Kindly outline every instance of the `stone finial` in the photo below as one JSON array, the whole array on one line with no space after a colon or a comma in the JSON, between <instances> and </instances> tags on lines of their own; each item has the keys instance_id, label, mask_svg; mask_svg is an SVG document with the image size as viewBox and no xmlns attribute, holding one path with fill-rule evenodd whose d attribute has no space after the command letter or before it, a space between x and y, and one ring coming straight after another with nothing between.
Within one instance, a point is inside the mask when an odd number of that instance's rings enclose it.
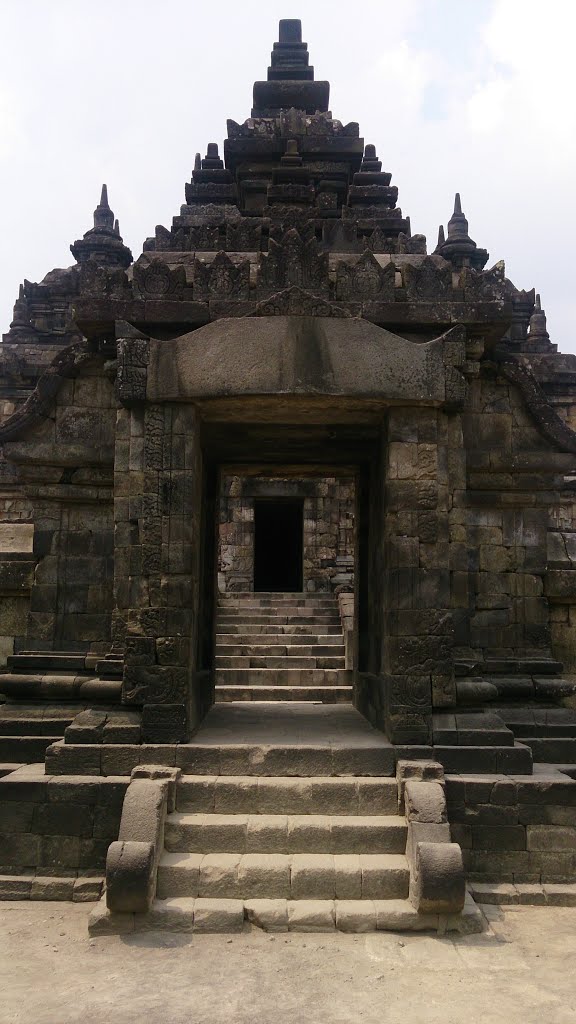
<instances>
[{"instance_id":1,"label":"stone finial","mask_svg":"<svg viewBox=\"0 0 576 1024\"><path fill-rule=\"evenodd\" d=\"M361 172L365 173L366 172L377 173L381 172L382 164L377 155L376 148L373 144L367 144L365 147L361 168Z\"/></svg>"},{"instance_id":2,"label":"stone finial","mask_svg":"<svg viewBox=\"0 0 576 1024\"><path fill-rule=\"evenodd\" d=\"M218 144L213 142L207 144L207 148L206 156L201 163L202 170L219 170L224 168L224 162L219 158Z\"/></svg>"},{"instance_id":3,"label":"stone finial","mask_svg":"<svg viewBox=\"0 0 576 1024\"><path fill-rule=\"evenodd\" d=\"M302 43L302 25L300 19L281 19L279 22L279 43L290 45L296 43Z\"/></svg>"},{"instance_id":4,"label":"stone finial","mask_svg":"<svg viewBox=\"0 0 576 1024\"><path fill-rule=\"evenodd\" d=\"M102 186L100 202L94 212L94 228L102 228L113 229L114 216L109 206L108 200L107 185L103 184Z\"/></svg>"},{"instance_id":5,"label":"stone finial","mask_svg":"<svg viewBox=\"0 0 576 1024\"><path fill-rule=\"evenodd\" d=\"M468 266L480 271L486 264L488 257L488 251L479 248L474 240L470 237L468 229L468 221L463 212L460 194L456 192L453 212L447 226L447 236L445 236L443 226L439 232L438 243L435 253L442 256L453 264L458 269Z\"/></svg>"},{"instance_id":6,"label":"stone finial","mask_svg":"<svg viewBox=\"0 0 576 1024\"><path fill-rule=\"evenodd\" d=\"M468 231L468 222L462 211L460 194L456 193L455 198L453 215L448 222L448 240L455 239L464 239L468 241L473 241L469 238Z\"/></svg>"},{"instance_id":7,"label":"stone finial","mask_svg":"<svg viewBox=\"0 0 576 1024\"><path fill-rule=\"evenodd\" d=\"M198 151L195 155L194 166L194 170L201 170L202 165L201 156L201 155Z\"/></svg>"},{"instance_id":8,"label":"stone finial","mask_svg":"<svg viewBox=\"0 0 576 1024\"><path fill-rule=\"evenodd\" d=\"M302 166L302 159L299 153L297 140L288 140L286 144L286 149L284 154L281 158L281 164L291 166Z\"/></svg>"},{"instance_id":9,"label":"stone finial","mask_svg":"<svg viewBox=\"0 0 576 1024\"><path fill-rule=\"evenodd\" d=\"M93 214L94 226L85 233L82 239L75 241L70 247L72 254L78 263L92 261L104 265L128 267L132 261L132 255L130 251L124 244L120 234L119 223L109 205L107 185L102 184L100 201Z\"/></svg>"},{"instance_id":10,"label":"stone finial","mask_svg":"<svg viewBox=\"0 0 576 1024\"><path fill-rule=\"evenodd\" d=\"M18 297L13 308L13 316L10 328L11 333L21 333L24 331L28 332L31 330L30 315L27 301L25 297L24 285L20 283Z\"/></svg>"},{"instance_id":11,"label":"stone finial","mask_svg":"<svg viewBox=\"0 0 576 1024\"><path fill-rule=\"evenodd\" d=\"M540 295L536 293L534 309L530 318L528 338L529 342L549 343L550 339L547 327L547 321L546 314L541 305Z\"/></svg>"}]
</instances>

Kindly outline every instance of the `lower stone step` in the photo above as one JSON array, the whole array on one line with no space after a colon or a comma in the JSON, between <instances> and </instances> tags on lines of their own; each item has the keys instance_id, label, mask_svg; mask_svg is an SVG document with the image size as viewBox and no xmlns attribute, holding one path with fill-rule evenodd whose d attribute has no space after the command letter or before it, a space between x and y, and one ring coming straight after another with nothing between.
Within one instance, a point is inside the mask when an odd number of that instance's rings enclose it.
<instances>
[{"instance_id":1,"label":"lower stone step","mask_svg":"<svg viewBox=\"0 0 576 1024\"><path fill-rule=\"evenodd\" d=\"M26 736L0 736L0 762L17 762L21 764L29 764L43 762L46 750L49 746L62 738L62 732L58 735Z\"/></svg>"},{"instance_id":2,"label":"lower stone step","mask_svg":"<svg viewBox=\"0 0 576 1024\"><path fill-rule=\"evenodd\" d=\"M339 931L347 933L363 933L379 931L405 932L436 931L443 935L446 931L469 934L482 932L486 926L486 919L472 898L468 894L463 912L457 915L419 914L408 900L322 900L179 898L156 899L147 914L110 914L103 899L92 911L89 920L90 935L126 934L136 931L155 931L207 933L237 933L255 927L267 932L290 932L323 933Z\"/></svg>"},{"instance_id":3,"label":"lower stone step","mask_svg":"<svg viewBox=\"0 0 576 1024\"><path fill-rule=\"evenodd\" d=\"M158 869L157 894L159 898L189 896L196 897L294 899L404 899L408 896L409 870L405 856L398 854L344 854L306 853L301 854L229 853L177 853L163 852Z\"/></svg>"},{"instance_id":4,"label":"lower stone step","mask_svg":"<svg viewBox=\"0 0 576 1024\"><path fill-rule=\"evenodd\" d=\"M309 776L305 777L239 776L224 775L218 776L186 775L181 778L177 790L177 810L181 812L228 813L304 815L308 814L351 815L396 815L398 810L397 782L391 771L387 775L355 777L348 775L339 777Z\"/></svg>"},{"instance_id":5,"label":"lower stone step","mask_svg":"<svg viewBox=\"0 0 576 1024\"><path fill-rule=\"evenodd\" d=\"M297 702L342 703L352 703L353 686L268 686L218 685L215 688L215 698L217 702L293 701Z\"/></svg>"},{"instance_id":6,"label":"lower stone step","mask_svg":"<svg viewBox=\"0 0 576 1024\"><path fill-rule=\"evenodd\" d=\"M14 704L10 705L0 705L0 737L17 736L62 736L65 730L79 713L84 710L84 705L77 706L67 705L62 709L52 706L40 705L34 706Z\"/></svg>"},{"instance_id":7,"label":"lower stone step","mask_svg":"<svg viewBox=\"0 0 576 1024\"><path fill-rule=\"evenodd\" d=\"M567 763L576 764L576 737L554 737L550 736L544 737L523 736L520 740L522 744L531 749L534 761L561 764Z\"/></svg>"},{"instance_id":8,"label":"lower stone step","mask_svg":"<svg viewBox=\"0 0 576 1024\"><path fill-rule=\"evenodd\" d=\"M250 622L239 620L229 623L221 623L217 625L217 636L238 637L247 637L254 638L254 642L268 642L267 637L282 637L284 643L284 638L291 637L303 638L301 642L315 643L319 637L322 642L330 642L325 640L326 637L336 636L340 644L342 640L342 623L316 625L312 623L304 625ZM270 642L278 642L274 640Z\"/></svg>"},{"instance_id":9,"label":"lower stone step","mask_svg":"<svg viewBox=\"0 0 576 1024\"><path fill-rule=\"evenodd\" d=\"M174 812L167 817L165 828L165 845L168 852L213 853L296 853L325 852L331 854L404 854L407 830L405 820L402 816L316 815L230 814Z\"/></svg>"},{"instance_id":10,"label":"lower stone step","mask_svg":"<svg viewBox=\"0 0 576 1024\"><path fill-rule=\"evenodd\" d=\"M296 635L250 635L246 638L232 634L217 634L216 639L216 652L222 655L273 656L283 655L306 656L344 656L345 651L341 636L337 634L324 636L320 635L303 637Z\"/></svg>"},{"instance_id":11,"label":"lower stone step","mask_svg":"<svg viewBox=\"0 0 576 1024\"><path fill-rule=\"evenodd\" d=\"M532 775L533 758L531 749L517 742L512 746L454 746L434 745L433 750L434 759L442 764L446 772L453 773Z\"/></svg>"},{"instance_id":12,"label":"lower stone step","mask_svg":"<svg viewBox=\"0 0 576 1024\"><path fill-rule=\"evenodd\" d=\"M338 685L353 685L353 671L344 669L299 669L277 668L272 669L258 668L236 668L232 669L216 668L214 675L216 685L245 685L249 686L262 685L268 686L315 685L321 686Z\"/></svg>"},{"instance_id":13,"label":"lower stone step","mask_svg":"<svg viewBox=\"0 0 576 1024\"><path fill-rule=\"evenodd\" d=\"M215 659L215 669L239 669L243 670L256 669L286 670L299 669L315 670L320 669L345 669L345 660L343 656L308 656L278 655L238 655L230 656L220 654L217 647Z\"/></svg>"}]
</instances>

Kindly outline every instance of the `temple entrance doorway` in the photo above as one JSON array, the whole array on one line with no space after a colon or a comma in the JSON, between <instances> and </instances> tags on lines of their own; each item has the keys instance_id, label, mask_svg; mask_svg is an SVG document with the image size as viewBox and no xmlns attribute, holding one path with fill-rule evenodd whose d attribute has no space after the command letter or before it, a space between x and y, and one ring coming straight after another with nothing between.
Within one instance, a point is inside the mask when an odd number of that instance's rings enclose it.
<instances>
[{"instance_id":1,"label":"temple entrance doorway","mask_svg":"<svg viewBox=\"0 0 576 1024\"><path fill-rule=\"evenodd\" d=\"M263 499L254 500L254 592L301 592L303 588L303 520L304 504L303 499Z\"/></svg>"}]
</instances>

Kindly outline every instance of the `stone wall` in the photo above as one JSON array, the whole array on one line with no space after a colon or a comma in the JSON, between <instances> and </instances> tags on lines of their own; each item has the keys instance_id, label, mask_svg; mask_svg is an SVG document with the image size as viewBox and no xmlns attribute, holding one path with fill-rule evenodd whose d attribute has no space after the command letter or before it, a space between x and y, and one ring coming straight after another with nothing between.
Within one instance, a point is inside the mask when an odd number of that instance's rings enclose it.
<instances>
[{"instance_id":1,"label":"stone wall","mask_svg":"<svg viewBox=\"0 0 576 1024\"><path fill-rule=\"evenodd\" d=\"M36 871L44 874L69 876L74 872L90 869L104 869L108 845L117 838L123 801L129 778L76 777L68 776L52 777L27 766L2 779L0 802L0 874L17 874L21 871Z\"/></svg>"},{"instance_id":2,"label":"stone wall","mask_svg":"<svg viewBox=\"0 0 576 1024\"><path fill-rule=\"evenodd\" d=\"M446 789L448 812L453 841L460 844L468 877L473 880L482 881L532 883L573 881L576 868L576 784L552 768L548 774L542 773L519 780L502 776L446 776Z\"/></svg>"},{"instance_id":3,"label":"stone wall","mask_svg":"<svg viewBox=\"0 0 576 1024\"><path fill-rule=\"evenodd\" d=\"M308 592L330 592L340 586L354 588L355 530L355 487L353 478L346 477L296 478L227 475L222 478L219 510L218 565L218 590L222 593L254 590L254 501L259 497L282 498L302 498L304 503L303 546L304 570L304 590Z\"/></svg>"}]
</instances>

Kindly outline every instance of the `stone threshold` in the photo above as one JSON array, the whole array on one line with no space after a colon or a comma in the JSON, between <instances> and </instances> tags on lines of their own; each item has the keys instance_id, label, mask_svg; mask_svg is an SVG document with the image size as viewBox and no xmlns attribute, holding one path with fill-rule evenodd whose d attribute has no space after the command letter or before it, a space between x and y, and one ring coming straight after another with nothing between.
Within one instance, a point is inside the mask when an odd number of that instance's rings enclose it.
<instances>
[{"instance_id":1,"label":"stone threshold","mask_svg":"<svg viewBox=\"0 0 576 1024\"><path fill-rule=\"evenodd\" d=\"M467 893L464 910L458 915L419 914L408 900L313 900L253 899L249 900L181 897L154 900L151 910L144 914L109 912L103 897L90 914L89 931L92 936L152 931L207 933L231 933L246 932L256 928L267 932L348 933L365 933L381 931L406 932L429 931L442 935L448 932L467 934L483 932L487 920L471 895Z\"/></svg>"},{"instance_id":2,"label":"stone threshold","mask_svg":"<svg viewBox=\"0 0 576 1024\"><path fill-rule=\"evenodd\" d=\"M541 884L517 883L491 883L469 882L469 889L477 904L506 905L546 906L565 907L576 907L576 884L568 883L545 883Z\"/></svg>"},{"instance_id":3,"label":"stone threshold","mask_svg":"<svg viewBox=\"0 0 576 1024\"><path fill-rule=\"evenodd\" d=\"M97 902L103 893L104 878L102 873L88 871L84 872L74 872L68 875L48 875L31 871L17 875L7 874L0 875L0 901L24 900L39 901L78 902Z\"/></svg>"}]
</instances>

